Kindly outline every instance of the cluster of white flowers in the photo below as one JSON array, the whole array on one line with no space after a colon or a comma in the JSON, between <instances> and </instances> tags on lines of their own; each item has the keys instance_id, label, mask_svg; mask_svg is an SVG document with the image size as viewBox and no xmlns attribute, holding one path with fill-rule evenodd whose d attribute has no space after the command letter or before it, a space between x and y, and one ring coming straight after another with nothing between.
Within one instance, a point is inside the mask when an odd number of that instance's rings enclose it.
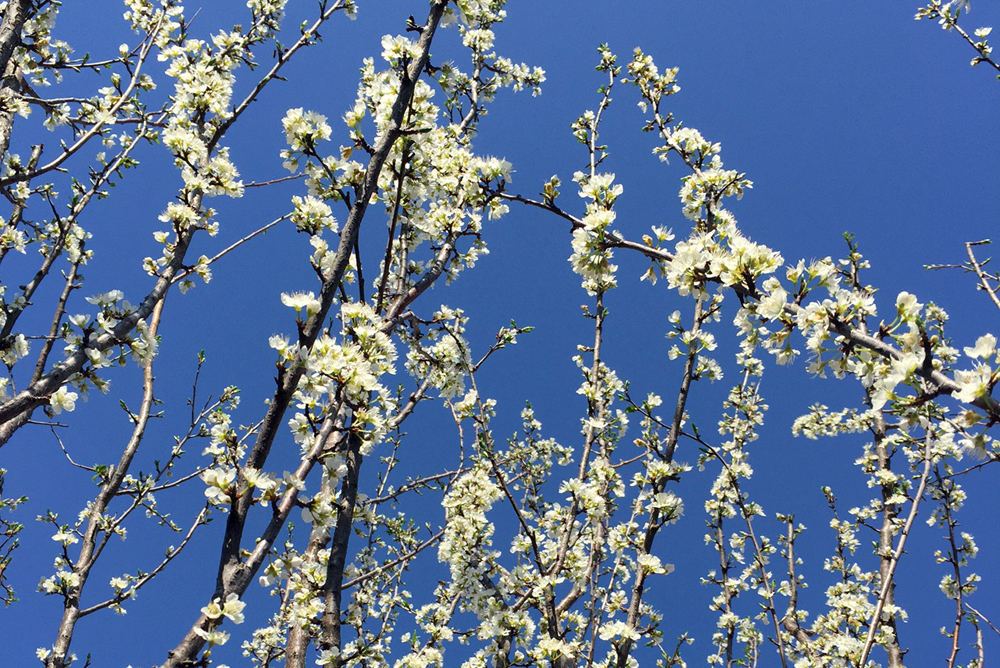
<instances>
[{"instance_id":1,"label":"cluster of white flowers","mask_svg":"<svg viewBox=\"0 0 1000 668\"><path fill-rule=\"evenodd\" d=\"M183 10L182 6L175 0L167 0L155 4L149 0L124 0L127 10L124 14L124 19L130 23L133 31L157 35L158 39L157 45L163 47L168 43L173 33L181 28L181 17Z\"/></svg>"},{"instance_id":2,"label":"cluster of white flowers","mask_svg":"<svg viewBox=\"0 0 1000 668\"><path fill-rule=\"evenodd\" d=\"M496 604L493 592L484 586L482 576L491 570L491 564L500 554L491 548L494 525L485 515L502 494L500 489L491 479L485 467L479 466L459 477L442 502L447 514L445 533L438 550L438 561L448 564L451 574L449 586L453 592L462 594L463 607L481 616L494 614Z\"/></svg>"},{"instance_id":3,"label":"cluster of white flowers","mask_svg":"<svg viewBox=\"0 0 1000 668\"><path fill-rule=\"evenodd\" d=\"M660 103L664 98L679 92L681 87L676 83L678 68L672 68L660 73L651 56L643 53L640 48L636 48L633 53L633 57L628 66L628 72L633 84L639 88L641 93L640 109L644 111L650 110L656 112ZM662 153L658 149L656 153ZM608 56L604 56L605 61Z\"/></svg>"},{"instance_id":4,"label":"cluster of white flowers","mask_svg":"<svg viewBox=\"0 0 1000 668\"><path fill-rule=\"evenodd\" d=\"M734 170L723 169L721 158L717 155L713 155L707 168L700 169L693 174L683 178L683 184L679 194L684 215L691 220L698 220L718 214L717 208L722 197L736 196L738 200L753 183Z\"/></svg>"},{"instance_id":5,"label":"cluster of white flowers","mask_svg":"<svg viewBox=\"0 0 1000 668\"><path fill-rule=\"evenodd\" d=\"M677 243L674 258L667 266L665 273L670 287L683 295L706 296L709 283L738 287L753 286L756 280L779 269L783 261L781 255L763 245L750 241L736 229L734 219L726 212L714 210L716 226L711 229L700 230L696 228L688 239Z\"/></svg>"},{"instance_id":6,"label":"cluster of white flowers","mask_svg":"<svg viewBox=\"0 0 1000 668\"><path fill-rule=\"evenodd\" d=\"M42 579L39 585L39 591L47 595L56 594L67 594L73 589L79 587L80 583L80 578L78 574L74 572L65 570L60 570L55 575Z\"/></svg>"},{"instance_id":7,"label":"cluster of white flowers","mask_svg":"<svg viewBox=\"0 0 1000 668\"><path fill-rule=\"evenodd\" d=\"M211 156L205 138L219 124L228 118L234 80L232 70L239 66L247 38L237 32L219 34L213 37L211 46L204 41L191 39L170 45L160 50L159 59L171 61L166 74L177 79L167 127L163 132L162 141L174 154L176 165L181 168L187 192L201 192L208 195L224 194L236 197L242 196L242 183L237 179L238 173L228 158L228 151L222 146ZM210 114L211 121L204 120L206 114Z\"/></svg>"},{"instance_id":8,"label":"cluster of white flowers","mask_svg":"<svg viewBox=\"0 0 1000 668\"><path fill-rule=\"evenodd\" d=\"M206 485L205 495L213 505L223 506L228 505L232 502L233 489L237 474L236 468L231 467L217 467L204 470L200 476Z\"/></svg>"},{"instance_id":9,"label":"cluster of white flowers","mask_svg":"<svg viewBox=\"0 0 1000 668\"><path fill-rule=\"evenodd\" d=\"M247 34L262 40L269 38L279 29L287 0L247 0L246 6L251 10L253 20Z\"/></svg>"},{"instance_id":10,"label":"cluster of white flowers","mask_svg":"<svg viewBox=\"0 0 1000 668\"><path fill-rule=\"evenodd\" d=\"M44 4L33 11L27 12L22 29L19 48L15 49L13 55L21 72L27 78L36 86L47 86L51 84L47 76L52 76L58 82L62 76L59 67L48 66L66 64L73 49L64 41L53 39L52 32L59 9L58 4ZM24 46L30 44L30 50Z\"/></svg>"},{"instance_id":11,"label":"cluster of white flowers","mask_svg":"<svg viewBox=\"0 0 1000 668\"><path fill-rule=\"evenodd\" d=\"M381 41L381 45L383 49L381 56L385 61L396 67L404 67L417 56L418 51L416 42L404 36L400 35L395 36L389 35L384 35Z\"/></svg>"},{"instance_id":12,"label":"cluster of white flowers","mask_svg":"<svg viewBox=\"0 0 1000 668\"><path fill-rule=\"evenodd\" d=\"M305 111L301 108L294 108L287 111L282 121L282 125L286 135L286 142L290 147L282 151L281 156L285 160L284 165L290 172L299 169L299 160L315 156L319 142L329 140L332 131L325 116L311 111Z\"/></svg>"},{"instance_id":13,"label":"cluster of white flowers","mask_svg":"<svg viewBox=\"0 0 1000 668\"><path fill-rule=\"evenodd\" d=\"M183 20L181 6L171 1L156 9L148 0L130 0L126 17L137 31L156 31L154 41L159 50L158 59L169 63L165 73L176 80L167 113L167 119L158 139L171 151L184 183L177 201L170 203L160 218L178 238L203 229L214 235L219 225L213 221L214 211L201 203L204 196L242 197L243 184L225 146L220 143L226 125L231 119L234 78L233 71L245 62L253 63L250 50L254 45L271 37L282 15L283 2L249 3L254 18L247 34L239 27L229 32L219 32L208 41L197 39L183 39L180 30ZM156 275L175 260L175 244L167 231L156 231L153 237L164 246L160 258L145 257L142 265L149 274ZM211 279L208 258L202 257L191 270L207 282ZM183 293L195 285L191 279L184 279L179 287ZM151 87L151 82L138 81L139 87ZM122 50L127 56L127 46L123 44Z\"/></svg>"},{"instance_id":14,"label":"cluster of white flowers","mask_svg":"<svg viewBox=\"0 0 1000 668\"><path fill-rule=\"evenodd\" d=\"M316 620L322 613L324 608L322 590L325 582L330 550L325 548L300 554L286 544L286 551L274 559L266 568L259 581L262 586L273 587L272 595L281 596L283 603L278 613L272 618L271 623L256 630L252 639L243 644L244 655L262 661L278 652L283 651L289 628L317 630Z\"/></svg>"},{"instance_id":15,"label":"cluster of white flowers","mask_svg":"<svg viewBox=\"0 0 1000 668\"><path fill-rule=\"evenodd\" d=\"M320 312L321 306L320 300L316 298L315 293L311 292L282 293L281 298L282 304L296 311L297 320L303 322Z\"/></svg>"},{"instance_id":16,"label":"cluster of white flowers","mask_svg":"<svg viewBox=\"0 0 1000 668\"><path fill-rule=\"evenodd\" d=\"M583 277L583 287L591 295L614 288L617 284L615 276L618 267L610 261L614 255L606 242L616 215L612 208L616 200L623 193L623 185L614 183L615 174L597 174L589 176L577 171L573 179L580 184L580 196L589 200L587 204L587 212L583 220L583 226L574 229L572 243L573 253L569 259L575 272Z\"/></svg>"},{"instance_id":17,"label":"cluster of white flowers","mask_svg":"<svg viewBox=\"0 0 1000 668\"><path fill-rule=\"evenodd\" d=\"M810 439L815 440L822 436L826 436L849 433L858 433L868 429L875 416L872 411L859 411L855 409L843 409L839 411L830 411L826 405L815 404L810 407L810 412L798 418L793 422L792 431L794 435L802 435Z\"/></svg>"},{"instance_id":18,"label":"cluster of white flowers","mask_svg":"<svg viewBox=\"0 0 1000 668\"><path fill-rule=\"evenodd\" d=\"M457 0L455 4L458 11L456 16L464 26L483 25L488 25L492 23L501 22L506 18L506 12L503 8L504 3L493 0ZM450 17L449 23L453 22L456 17L454 10L449 7Z\"/></svg>"},{"instance_id":19,"label":"cluster of white flowers","mask_svg":"<svg viewBox=\"0 0 1000 668\"><path fill-rule=\"evenodd\" d=\"M314 235L318 234L323 230L329 230L333 233L337 233L337 222L333 217L331 207L323 201L310 195L304 198L297 196L293 196L292 201L294 209L291 219L297 230Z\"/></svg>"},{"instance_id":20,"label":"cluster of white flowers","mask_svg":"<svg viewBox=\"0 0 1000 668\"><path fill-rule=\"evenodd\" d=\"M215 621L224 617L236 624L241 624L244 620L243 610L245 607L245 602L241 601L238 594L234 593L229 593L224 601L219 598L215 598L206 606L200 610L208 619Z\"/></svg>"},{"instance_id":21,"label":"cluster of white flowers","mask_svg":"<svg viewBox=\"0 0 1000 668\"><path fill-rule=\"evenodd\" d=\"M298 411L289 423L296 440L306 448L312 432L311 425L321 423L327 408L337 399L346 401L353 411L352 429L363 437L365 454L382 439L388 428L387 416L395 409L395 399L381 381L382 376L395 373L396 346L382 330L382 321L368 304L350 302L342 305L340 314L343 329L340 341L324 333L308 351L301 351L281 336L272 337L271 345L278 350L285 364L304 364L305 369L295 393ZM318 302L310 294L297 296L282 295L286 304L310 315L318 310Z\"/></svg>"},{"instance_id":22,"label":"cluster of white flowers","mask_svg":"<svg viewBox=\"0 0 1000 668\"><path fill-rule=\"evenodd\" d=\"M439 326L428 332L422 341L413 341L407 355L406 366L407 371L416 378L428 379L432 387L438 390L442 398L449 399L463 394L465 387L465 378L472 365L469 347L463 336L467 320L461 310L443 306L433 315L433 322Z\"/></svg>"},{"instance_id":23,"label":"cluster of white flowers","mask_svg":"<svg viewBox=\"0 0 1000 668\"><path fill-rule=\"evenodd\" d=\"M13 366L21 359L28 355L31 346L23 334L19 333L13 336L8 340L0 344L0 362L3 362L8 368Z\"/></svg>"}]
</instances>

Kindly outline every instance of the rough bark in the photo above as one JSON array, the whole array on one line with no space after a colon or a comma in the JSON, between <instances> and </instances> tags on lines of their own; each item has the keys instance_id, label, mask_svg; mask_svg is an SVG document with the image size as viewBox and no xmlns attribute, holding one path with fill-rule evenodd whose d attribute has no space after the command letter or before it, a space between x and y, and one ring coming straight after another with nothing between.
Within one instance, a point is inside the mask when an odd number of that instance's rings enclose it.
<instances>
[{"instance_id":1,"label":"rough bark","mask_svg":"<svg viewBox=\"0 0 1000 668\"><path fill-rule=\"evenodd\" d=\"M0 156L5 155L9 146L10 137L13 124L14 113L9 102L20 90L19 69L13 57L15 48L20 44L23 25L31 7L31 0L10 0L0 23L0 72L4 73L0 86Z\"/></svg>"}]
</instances>

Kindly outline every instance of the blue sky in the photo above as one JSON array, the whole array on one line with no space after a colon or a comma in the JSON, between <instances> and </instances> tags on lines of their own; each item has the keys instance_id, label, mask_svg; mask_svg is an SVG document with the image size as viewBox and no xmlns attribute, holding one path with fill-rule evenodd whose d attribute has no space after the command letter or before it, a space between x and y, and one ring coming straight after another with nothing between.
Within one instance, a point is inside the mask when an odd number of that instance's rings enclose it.
<instances>
[{"instance_id":1,"label":"blue sky","mask_svg":"<svg viewBox=\"0 0 1000 668\"><path fill-rule=\"evenodd\" d=\"M563 178L563 207L583 211L569 178L587 159L568 124L598 102L597 45L606 42L624 64L638 45L662 67L678 67L681 92L667 103L675 117L721 145L726 166L747 173L755 188L731 208L748 236L781 252L786 261L845 255L844 232L851 232L873 265L865 280L878 288L878 305L887 314L901 289L943 306L952 317L951 334L959 348L996 329L997 314L967 274L925 271L925 264L962 262L965 242L996 235L1000 201L997 115L1000 87L990 70L968 66L974 52L958 36L912 18L918 6L900 3L515 1L508 3L509 20L497 29L497 51L547 71L541 97L504 92L484 119L475 145L479 152L504 157L515 165L511 190L533 196L552 173ZM566 444L578 443L584 404L575 392L580 380L571 356L593 335L579 305L589 303L567 261L570 238L565 223L530 210L516 208L485 232L491 254L452 286L436 288L424 301L428 313L439 303L466 309L472 345L486 350L498 328L513 320L537 328L482 371L480 391L498 400L497 437L517 430L523 401L531 401L548 435ZM207 350L201 391L214 393L232 383L244 390L238 423L258 421L274 383L268 335L295 330L279 293L314 289L304 236L279 228L215 267L213 282L168 300L158 378L165 414L155 433L164 441L183 428L196 353ZM846 508L868 498L863 478L854 465L864 437L813 442L791 437L790 422L812 404L860 406L861 390L857 383L810 379L801 363L766 372L762 391L772 409L750 459L757 472L750 490L768 514L793 511L810 529L801 540L806 572L816 579L801 607L819 612L825 583L820 565L834 544L820 484L832 485ZM361 58L379 55L381 35L401 32L408 13L420 17L426 2L362 2L357 22L332 21L321 44L303 54L282 83L271 86L227 141L246 182L281 177L281 118L288 107L305 107L330 116L338 143L336 119L352 104ZM23 600L3 612L5 653L11 665L31 665L35 648L53 643L61 602L33 593L56 554L50 528L32 520L50 508L69 521L94 491L87 476L69 468L47 429L24 429L0 453L0 466L8 469L6 496L31 496L15 518L28 525L9 575ZM211 592L215 570L198 569L216 558L222 521L202 530L184 561L141 593L127 616L97 615L82 623L73 648L99 666L154 665L175 645ZM87 294L118 288L134 299L148 286L140 259L155 252L156 219L181 183L163 147L149 147L139 156L144 165L87 215L98 257L87 270ZM667 360L667 316L686 302L663 286L637 282L646 264L619 253L619 288L609 297L608 364L631 383L635 397L657 391L671 404L680 368ZM657 224L686 231L677 198L682 169L656 160L631 88L620 86L603 130L611 154L605 165L625 187L615 227L635 239ZM689 665L701 664L713 626L706 607L712 592L697 583L715 557L703 543L702 499L714 473L694 471L676 491L686 500L686 515L656 549L678 569L652 594L666 615L667 638L689 629L699 642L687 654ZM936 630L950 621L951 605L936 589L942 572L931 556L940 532L921 524L901 569L901 604L911 615L900 636L913 665L942 660L947 642ZM136 387L133 369L114 376L115 392L78 406L66 444L77 458L89 464L114 457L129 428L117 406ZM984 549L974 569L984 577L977 601L984 608L1000 597L994 557L1000 547L994 510L1000 497L990 469L968 480L971 496L962 520ZM209 254L289 210L289 198L301 188L291 184L249 192L239 201L214 201L224 232L195 253ZM120 24L120 3L68 3L56 27L78 52L113 53L128 36ZM444 467L456 459L457 439L439 402L428 402L408 428L408 466ZM174 538L138 527L95 577L95 582L154 560ZM697 386L691 420L712 432L732 375L713 386ZM217 0L202 5L193 31L203 38L245 13L241 2ZM371 215L362 234L370 267L377 263L383 221ZM979 1L964 26L1000 24L1000 7ZM202 504L197 494L168 501L179 520ZM443 32L433 53L454 53L455 32ZM725 345L733 303L715 331ZM218 658L241 666L235 641ZM426 521L439 522L442 512L428 503ZM258 591L249 597L248 613L266 598ZM764 521L759 530L774 536L779 526ZM293 17L312 4L289 2ZM698 454L692 449L677 456L693 464ZM717 356L734 373L730 354ZM430 554L426 574L438 566Z\"/></svg>"}]
</instances>

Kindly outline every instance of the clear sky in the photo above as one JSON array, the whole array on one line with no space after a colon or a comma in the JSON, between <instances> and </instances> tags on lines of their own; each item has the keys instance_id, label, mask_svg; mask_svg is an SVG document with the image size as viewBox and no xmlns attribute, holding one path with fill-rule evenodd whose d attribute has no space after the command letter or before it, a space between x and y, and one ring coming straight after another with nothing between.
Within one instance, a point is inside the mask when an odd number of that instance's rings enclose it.
<instances>
[{"instance_id":1,"label":"clear sky","mask_svg":"<svg viewBox=\"0 0 1000 668\"><path fill-rule=\"evenodd\" d=\"M508 21L497 28L497 51L547 71L542 95L503 93L483 121L475 147L515 165L510 191L535 196L552 173L564 180L562 206L583 213L570 179L587 155L570 133L570 122L598 102L597 45L607 43L624 65L638 45L662 67L678 67L681 92L666 104L678 119L720 144L726 166L747 173L755 187L732 208L746 235L781 252L786 261L845 255L844 232L851 232L873 267L863 279L877 288L880 311L891 316L896 295L903 289L943 306L952 317L951 334L958 349L997 327L998 314L962 272L928 272L926 264L963 262L964 242L997 236L1000 211L999 84L990 70L968 66L974 51L957 36L913 19L916 3L811 2L511 0ZM571 251L566 223L513 205L509 214L484 232L491 254L452 286L434 288L422 308L445 304L466 309L471 343L484 351L510 319L537 328L481 371L480 392L498 400L497 438L515 432L524 401L532 402L548 436L576 445L585 404L576 393L580 378L571 358L593 333L579 306L590 302L566 260ZM244 391L237 423L259 421L273 388L274 361L266 339L295 329L279 293L316 289L304 236L279 228L216 265L212 282L168 299L158 379L165 414L153 433L163 444L183 429L197 351L208 354L199 391L214 394L231 383ZM861 407L857 383L810 379L801 360L789 368L768 368L762 390L771 408L750 459L756 473L749 491L768 513L758 530L773 537L781 530L773 514L793 512L809 528L799 549L813 583L800 607L819 613L827 583L821 565L835 543L820 485L831 485L846 509L869 498L857 466L864 436L816 442L791 437L791 421L812 404ZM379 56L381 35L403 32L408 14L421 18L427 2L360 1L358 21L335 20L323 31L324 42L304 53L228 138L234 161L247 182L281 178L282 116L289 107L312 109L330 117L336 143L346 141L338 120L353 102L361 59ZM70 522L95 490L86 474L69 467L48 429L28 427L0 451L0 466L8 469L6 496L30 496L14 517L27 525L8 575L23 600L1 612L3 665L33 666L35 648L53 643L61 600L34 592L57 554L51 528L33 520L50 508ZM82 656L92 651L95 666L153 666L176 644L212 591L223 520L216 520L168 573L141 592L126 616L98 614L82 622L73 648ZM163 147L144 147L139 168L88 214L98 256L87 270L87 294L118 288L136 300L150 285L140 261L157 250L151 235L180 182ZM656 391L671 405L681 367L667 360L667 315L687 303L664 286L638 282L647 263L620 252L619 288L608 297L607 361L640 397ZM615 227L634 240L657 224L687 231L677 198L682 169L656 160L632 89L620 85L603 129L610 156L604 166L624 187ZM686 500L685 518L662 535L656 552L678 570L653 589L668 639L688 629L698 642L685 654L690 666L702 663L714 628L706 606L714 592L698 584L717 558L704 541L702 501L715 472L694 470L675 491ZM942 531L920 524L900 570L900 603L910 614L900 636L913 666L941 663L949 640L937 633L954 612L936 586L943 572L933 559ZM134 368L113 376L115 392L93 398L67 418L66 445L75 458L88 465L115 457L129 428L117 404L137 387ZM961 520L984 550L974 568L984 579L975 600L986 615L1000 595L997 572L999 487L990 468L966 482L973 492ZM129 39L117 1L94 0L66 5L55 28L77 51L103 58ZM297 183L249 191L238 201L213 201L224 231L194 254L212 254L255 228L288 212ZM437 401L425 403L408 428L404 461L416 471L447 467L458 457L456 430ZM99 569L96 582L153 562L176 538L140 527ZM713 385L697 385L691 420L713 434L721 402L736 374L730 351L716 355L732 375ZM202 38L243 18L242 1L194 0L186 11L200 10L191 32ZM373 214L361 235L369 267L377 267L384 222ZM964 24L968 30L1000 23L1000 5L979 1ZM198 510L201 497L162 499L180 522ZM234 630L234 641L250 629L267 599L256 587L248 595L248 625ZM32 131L16 125L12 149L26 156ZM432 553L416 571L433 583L442 577ZM714 331L726 348L735 299ZM444 31L433 53L455 53L455 31ZM243 665L233 641L217 657L233 666ZM293 25L314 3L289 0ZM439 522L444 512L428 503L420 520ZM694 464L698 452L684 444L677 458ZM245 86L252 80L246 68L236 71Z\"/></svg>"}]
</instances>

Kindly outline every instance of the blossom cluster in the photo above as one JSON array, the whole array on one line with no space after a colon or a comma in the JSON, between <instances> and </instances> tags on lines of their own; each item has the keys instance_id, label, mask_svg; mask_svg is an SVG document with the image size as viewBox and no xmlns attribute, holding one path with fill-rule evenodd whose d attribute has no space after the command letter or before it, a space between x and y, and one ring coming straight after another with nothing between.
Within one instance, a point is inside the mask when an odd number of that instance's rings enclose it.
<instances>
[{"instance_id":1,"label":"blossom cluster","mask_svg":"<svg viewBox=\"0 0 1000 668\"><path fill-rule=\"evenodd\" d=\"M305 369L295 393L298 411L289 423L296 441L308 449L315 426L322 422L330 406L344 401L353 411L353 430L364 438L366 453L383 438L388 428L387 416L395 409L395 399L381 381L383 375L395 373L396 348L394 344L382 330L382 322L369 305L353 302L341 306L342 331L340 340L324 333L308 351L288 342L287 337L273 336L270 343L278 352L284 365L295 366L302 365ZM283 295L283 302L308 316L316 312L319 303L310 295Z\"/></svg>"},{"instance_id":2,"label":"blossom cluster","mask_svg":"<svg viewBox=\"0 0 1000 668\"><path fill-rule=\"evenodd\" d=\"M615 174L601 174L587 175L578 171L573 177L580 185L580 196L588 200L587 213L582 222L582 226L574 229L572 244L573 253L569 259L575 272L583 277L583 287L591 295L614 288L617 284L615 276L618 267L610 261L614 255L607 243L607 236L612 233L610 225L614 223L616 215L612 208L616 200L623 193L623 185L614 183Z\"/></svg>"}]
</instances>

